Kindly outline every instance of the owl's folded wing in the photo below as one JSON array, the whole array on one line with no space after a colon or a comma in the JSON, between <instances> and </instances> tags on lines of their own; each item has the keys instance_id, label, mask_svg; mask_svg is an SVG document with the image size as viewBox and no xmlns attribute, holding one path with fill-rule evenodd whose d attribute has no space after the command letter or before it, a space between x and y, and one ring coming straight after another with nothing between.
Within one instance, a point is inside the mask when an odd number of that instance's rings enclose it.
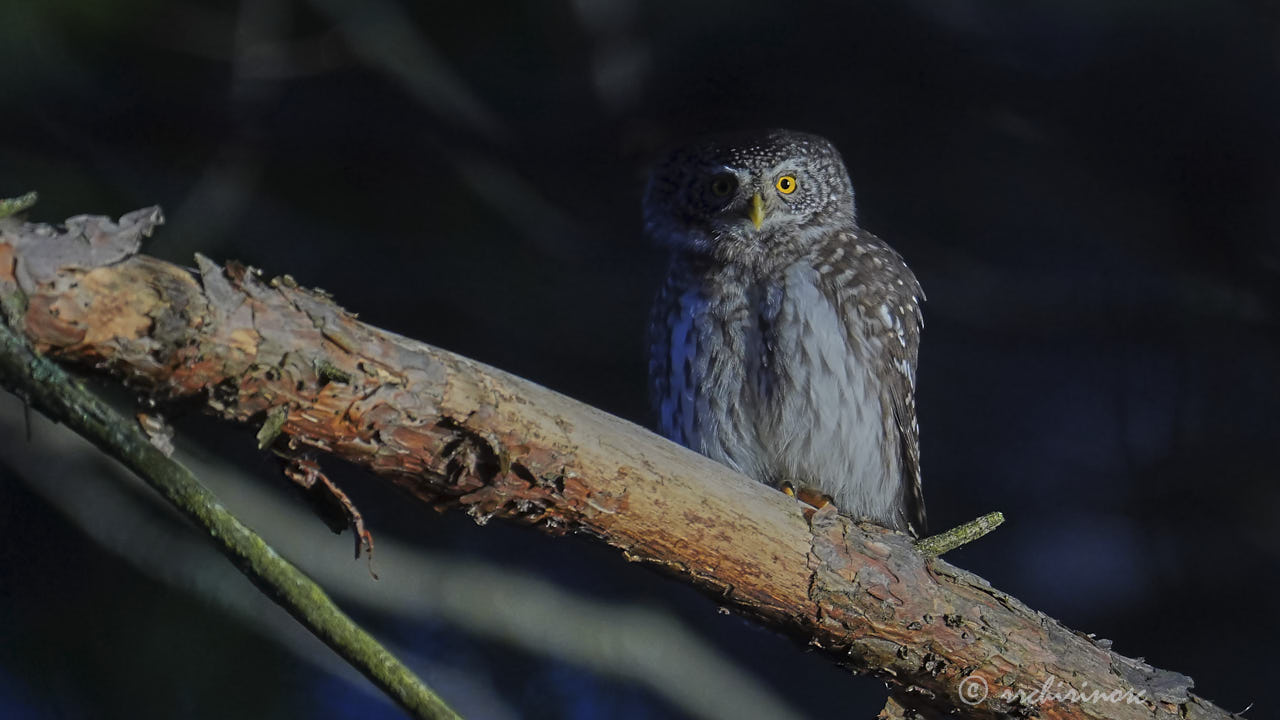
<instances>
[{"instance_id":1,"label":"owl's folded wing","mask_svg":"<svg viewBox=\"0 0 1280 720\"><path fill-rule=\"evenodd\" d=\"M886 444L897 447L902 476L901 524L917 536L925 531L925 515L920 464L919 435L915 399L915 381L919 342L923 323L919 303L925 298L920 284L901 256L875 235L858 228L853 231L839 234L822 254L825 264L818 268L825 282L848 318L858 318L863 334L875 339L867 348L867 361L880 382L886 417ZM859 342L850 326L850 343Z\"/></svg>"}]
</instances>

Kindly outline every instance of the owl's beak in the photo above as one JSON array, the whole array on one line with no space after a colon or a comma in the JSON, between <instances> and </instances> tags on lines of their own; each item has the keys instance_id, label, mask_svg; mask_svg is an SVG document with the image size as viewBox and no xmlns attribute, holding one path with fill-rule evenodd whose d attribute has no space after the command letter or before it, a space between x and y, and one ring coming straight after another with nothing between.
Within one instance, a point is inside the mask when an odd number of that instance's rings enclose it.
<instances>
[{"instance_id":1,"label":"owl's beak","mask_svg":"<svg viewBox=\"0 0 1280 720\"><path fill-rule=\"evenodd\" d=\"M748 217L753 224L756 230L759 230L765 218L765 212L763 200L761 195L758 191L752 197L748 211Z\"/></svg>"}]
</instances>

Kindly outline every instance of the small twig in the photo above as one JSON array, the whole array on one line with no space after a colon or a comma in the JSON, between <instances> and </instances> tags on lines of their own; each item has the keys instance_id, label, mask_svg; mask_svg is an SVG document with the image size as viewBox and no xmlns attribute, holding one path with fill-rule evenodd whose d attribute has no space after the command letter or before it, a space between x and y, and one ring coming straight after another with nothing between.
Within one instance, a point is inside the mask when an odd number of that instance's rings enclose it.
<instances>
[{"instance_id":1,"label":"small twig","mask_svg":"<svg viewBox=\"0 0 1280 720\"><path fill-rule=\"evenodd\" d=\"M916 544L917 549L923 554L932 557L937 557L961 546L974 541L989 533L1003 523L1005 518L1002 513L997 511L985 515L947 531L919 540Z\"/></svg>"},{"instance_id":2,"label":"small twig","mask_svg":"<svg viewBox=\"0 0 1280 720\"><path fill-rule=\"evenodd\" d=\"M281 405L272 409L257 434L258 450L264 450L271 446L279 435L288 417L288 407Z\"/></svg>"},{"instance_id":3,"label":"small twig","mask_svg":"<svg viewBox=\"0 0 1280 720\"><path fill-rule=\"evenodd\" d=\"M26 210L33 206L38 200L38 194L33 191L15 198L6 198L0 199L0 219L11 216L15 214Z\"/></svg>"},{"instance_id":4,"label":"small twig","mask_svg":"<svg viewBox=\"0 0 1280 720\"><path fill-rule=\"evenodd\" d=\"M135 423L116 412L15 334L8 325L0 321L0 384L26 399L51 419L62 422L132 469L192 521L205 529L220 551L273 600L364 675L413 716L433 720L452 720L459 717L448 705L370 635L344 614L314 581L278 555L264 540L232 516L189 470L160 452Z\"/></svg>"}]
</instances>

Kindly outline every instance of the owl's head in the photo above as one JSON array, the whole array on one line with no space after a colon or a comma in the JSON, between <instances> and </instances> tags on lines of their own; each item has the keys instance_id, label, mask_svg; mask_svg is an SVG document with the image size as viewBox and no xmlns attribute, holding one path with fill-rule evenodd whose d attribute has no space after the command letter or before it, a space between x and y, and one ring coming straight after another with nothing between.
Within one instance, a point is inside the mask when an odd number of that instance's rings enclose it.
<instances>
[{"instance_id":1,"label":"owl's head","mask_svg":"<svg viewBox=\"0 0 1280 720\"><path fill-rule=\"evenodd\" d=\"M836 226L852 226L855 216L853 189L841 157L833 145L820 136L784 130L712 137L671 151L653 167L644 200L645 229L655 241L676 249L729 261L753 257L770 248L793 247L803 251L806 242Z\"/></svg>"}]
</instances>

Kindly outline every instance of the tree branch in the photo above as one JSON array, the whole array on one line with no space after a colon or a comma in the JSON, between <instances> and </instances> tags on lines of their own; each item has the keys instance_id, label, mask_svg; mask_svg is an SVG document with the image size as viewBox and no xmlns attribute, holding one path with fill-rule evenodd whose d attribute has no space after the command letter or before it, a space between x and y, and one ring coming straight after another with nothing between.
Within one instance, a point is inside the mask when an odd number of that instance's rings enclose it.
<instances>
[{"instance_id":1,"label":"tree branch","mask_svg":"<svg viewBox=\"0 0 1280 720\"><path fill-rule=\"evenodd\" d=\"M104 218L72 218L64 230L0 220L0 292L22 332L40 349L66 362L96 366L161 400L202 397L209 412L234 421L260 426L268 417L284 418L271 433L277 444L323 450L384 475L426 503L463 508L480 522L499 516L555 533L574 532L596 536L633 560L653 564L715 596L726 606L807 642L848 668L888 680L900 705L912 712L956 712L979 719L1036 713L1040 718L1227 718L1229 714L1190 693L1191 679L1117 654L1105 643L1069 630L973 575L918 551L907 536L838 516L829 506L806 519L796 501L631 424L526 381L451 353L360 323L320 293L300 288L287 276L264 282L257 272L232 263L225 269L198 255L199 274L137 253L139 240L158 223L158 210L127 214L117 225ZM1068 691L1123 694L1119 702L1073 700ZM1033 694L1050 682L1052 694Z\"/></svg>"}]
</instances>

